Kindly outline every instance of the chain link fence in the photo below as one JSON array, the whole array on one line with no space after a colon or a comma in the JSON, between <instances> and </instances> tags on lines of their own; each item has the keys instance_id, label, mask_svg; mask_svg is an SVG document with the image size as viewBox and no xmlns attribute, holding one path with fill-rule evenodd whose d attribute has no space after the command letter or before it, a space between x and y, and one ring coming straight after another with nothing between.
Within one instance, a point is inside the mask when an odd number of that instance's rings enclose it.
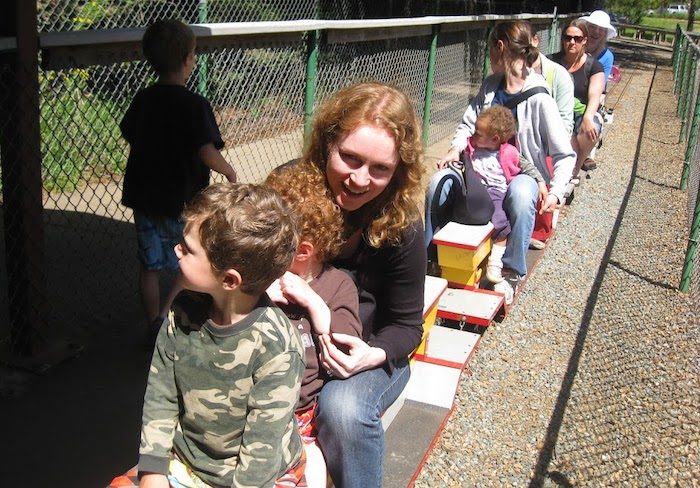
<instances>
[{"instance_id":1,"label":"chain link fence","mask_svg":"<svg viewBox=\"0 0 700 488\"><path fill-rule=\"evenodd\" d=\"M498 13L502 14L517 13L524 11L535 13L551 13L553 6L551 2L452 0L409 0L386 2L379 2L368 0L260 0L252 1L230 0L38 0L38 23L40 32L54 32L146 26L158 19L174 17L188 23L211 23L265 21L283 21L305 19L352 19L417 17L429 15L468 15Z\"/></svg>"},{"instance_id":2,"label":"chain link fence","mask_svg":"<svg viewBox=\"0 0 700 488\"><path fill-rule=\"evenodd\" d=\"M148 64L128 53L121 60L94 65L94 54L83 63L76 49L66 61L57 60L50 48L43 51L36 92L17 86L17 72L6 56L0 58L0 115L4 232L0 245L5 259L0 261L0 352L3 357L31 355L43 345L64 341L82 343L123 334L125 328L136 334L145 334L138 297L137 249L131 210L121 205L121 182L129 150L118 126L135 93L155 81ZM197 41L201 48L197 67L188 82L188 87L206 96L212 104L226 146L222 154L235 167L241 181L258 182L273 168L301 155L304 133L306 93L311 31L300 30L290 35L229 36L226 41ZM442 27L434 54L436 65L434 80L427 77L431 46L430 21L420 28L401 26L325 31L321 33L312 107L322 103L333 91L352 82L370 79L393 83L408 93L420 118L424 115L427 84L432 84L433 93L427 137L429 145L450 136L485 75L486 38L493 21L466 21ZM535 20L545 53L552 30L552 19L541 16ZM38 114L38 128L25 130L19 113ZM149 4L182 8L180 2L141 2L144 9ZM57 19L48 28L68 28ZM76 6L78 2L57 1L52 3ZM18 93L29 99L20 103L15 99ZM133 52L133 46L124 46L124 52ZM19 170L33 174L14 175Z\"/></svg>"},{"instance_id":3,"label":"chain link fence","mask_svg":"<svg viewBox=\"0 0 700 488\"><path fill-rule=\"evenodd\" d=\"M683 31L677 27L673 53L674 91L678 98L677 113L681 120L681 128L678 141L686 143L684 166L680 184L681 189L688 189L688 218L689 234L685 260L681 278L680 289L690 293L695 303L700 305L700 263L698 263L698 243L700 236L700 147L698 141L700 126L700 50L699 44L700 36Z\"/></svg>"}]
</instances>

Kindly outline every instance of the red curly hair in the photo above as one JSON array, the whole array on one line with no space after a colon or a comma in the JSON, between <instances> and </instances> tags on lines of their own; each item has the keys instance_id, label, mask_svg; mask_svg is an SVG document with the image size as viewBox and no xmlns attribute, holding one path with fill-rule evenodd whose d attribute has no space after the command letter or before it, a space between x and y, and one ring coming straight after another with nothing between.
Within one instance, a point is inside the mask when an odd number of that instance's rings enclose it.
<instances>
[{"instance_id":1,"label":"red curly hair","mask_svg":"<svg viewBox=\"0 0 700 488\"><path fill-rule=\"evenodd\" d=\"M341 209L335 202L325 182L325 178L317 170L307 163L298 163L294 165L281 167L271 171L263 185L276 191L291 208L297 217L300 233L300 241L307 241L313 244L317 258L321 262L325 263L337 256L344 241L343 235L344 221Z\"/></svg>"}]
</instances>

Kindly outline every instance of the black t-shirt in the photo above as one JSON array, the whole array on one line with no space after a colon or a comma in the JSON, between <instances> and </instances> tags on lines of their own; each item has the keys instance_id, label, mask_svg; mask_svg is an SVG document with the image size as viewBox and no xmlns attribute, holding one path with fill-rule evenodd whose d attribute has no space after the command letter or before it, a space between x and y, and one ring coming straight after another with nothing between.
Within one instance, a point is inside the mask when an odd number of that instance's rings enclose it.
<instances>
[{"instance_id":1,"label":"black t-shirt","mask_svg":"<svg viewBox=\"0 0 700 488\"><path fill-rule=\"evenodd\" d=\"M204 98L179 85L155 84L137 93L120 124L122 134L131 147L125 175L122 201L125 206L159 216L168 217L178 217L186 203L199 191L209 184L209 168L203 164L198 155L198 150L207 143L213 143L218 150L224 146L210 103Z\"/></svg>"},{"instance_id":2,"label":"black t-shirt","mask_svg":"<svg viewBox=\"0 0 700 488\"><path fill-rule=\"evenodd\" d=\"M360 319L363 325L363 339L372 346L381 348L386 352L390 370L401 360L403 360L419 345L422 335L425 271L427 263L426 249L423 239L424 233L422 221L417 221L405 230L401 243L384 246L378 249L371 247L363 238L352 257L335 259L333 264L337 267L345 270L350 274L358 289Z\"/></svg>"},{"instance_id":3,"label":"black t-shirt","mask_svg":"<svg viewBox=\"0 0 700 488\"><path fill-rule=\"evenodd\" d=\"M588 101L588 90L590 79L594 74L604 72L604 69L601 63L591 55L587 55L587 58L583 65L576 71L571 73L574 85L574 97L579 100L582 104L587 105ZM563 51L550 56L552 60L566 67L563 60L564 56Z\"/></svg>"}]
</instances>

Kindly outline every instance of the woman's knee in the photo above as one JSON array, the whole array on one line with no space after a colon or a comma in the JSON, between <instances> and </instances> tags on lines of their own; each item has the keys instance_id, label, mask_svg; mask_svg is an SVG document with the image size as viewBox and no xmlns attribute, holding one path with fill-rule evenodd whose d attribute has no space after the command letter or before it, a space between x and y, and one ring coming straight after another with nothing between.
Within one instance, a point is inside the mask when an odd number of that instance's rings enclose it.
<instances>
[{"instance_id":1,"label":"woman's knee","mask_svg":"<svg viewBox=\"0 0 700 488\"><path fill-rule=\"evenodd\" d=\"M434 202L442 206L448 199L454 183L454 174L451 169L446 168L435 172L430 179L426 195L427 202Z\"/></svg>"},{"instance_id":2,"label":"woman's knee","mask_svg":"<svg viewBox=\"0 0 700 488\"><path fill-rule=\"evenodd\" d=\"M354 388L353 384L347 380L335 380L329 382L324 386L318 399L317 422L320 433L327 427L333 431L345 435L355 434L359 425L371 425L380 422L380 413L377 406L369 405L360 388Z\"/></svg>"},{"instance_id":3,"label":"woman's knee","mask_svg":"<svg viewBox=\"0 0 700 488\"><path fill-rule=\"evenodd\" d=\"M538 194L538 186L536 181L532 178L526 175L517 175L509 185L505 200L503 206L509 216L516 215L525 212L531 213L535 211L535 206Z\"/></svg>"}]
</instances>

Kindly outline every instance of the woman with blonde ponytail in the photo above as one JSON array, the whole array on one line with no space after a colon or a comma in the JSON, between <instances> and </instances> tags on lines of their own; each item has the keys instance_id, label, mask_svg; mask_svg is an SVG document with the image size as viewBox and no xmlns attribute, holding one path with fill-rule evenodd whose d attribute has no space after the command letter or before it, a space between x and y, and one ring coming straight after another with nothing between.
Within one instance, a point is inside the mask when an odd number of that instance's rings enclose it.
<instances>
[{"instance_id":1,"label":"woman with blonde ponytail","mask_svg":"<svg viewBox=\"0 0 700 488\"><path fill-rule=\"evenodd\" d=\"M438 164L439 171L432 177L426 200L426 246L431 242L432 232L443 223L430 221L437 215L444 216L443 202L460 201L449 197L452 187L445 189L444 180L450 169L444 169L449 161L458 160L467 146L467 140L475 133L475 122L481 111L493 105L503 105L512 109L518 128L514 143L522 156L535 165L550 188L548 193L539 194L537 182L531 177L523 174L516 176L508 186L504 207L512 228L503 261L514 273L511 283L517 284L518 279L527 272L526 255L534 223L538 194L540 198L539 213L551 212L564 201L565 188L570 179L576 159L567 131L560 117L558 108L550 93L545 79L530 68L540 53L532 43L530 26L525 21L508 21L495 24L489 39L490 48L489 53L493 74L487 77L467 109L454 135L451 148ZM507 300L514 290L507 280L496 285L496 290L504 293ZM547 165L547 155L552 157L552 170Z\"/></svg>"}]
</instances>

